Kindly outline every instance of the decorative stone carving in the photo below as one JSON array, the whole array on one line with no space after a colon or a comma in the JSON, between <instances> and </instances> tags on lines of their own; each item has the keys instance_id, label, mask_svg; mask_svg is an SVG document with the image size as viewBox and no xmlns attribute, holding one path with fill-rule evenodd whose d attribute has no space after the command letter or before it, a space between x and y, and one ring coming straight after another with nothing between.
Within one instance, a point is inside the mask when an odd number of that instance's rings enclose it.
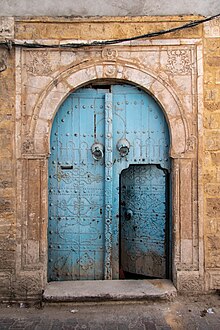
<instances>
[{"instance_id":1,"label":"decorative stone carving","mask_svg":"<svg viewBox=\"0 0 220 330\"><path fill-rule=\"evenodd\" d=\"M35 277L32 275L25 275L21 276L20 274L20 276L16 278L16 283L12 283L12 290L14 293L15 297L17 296L20 298L26 299L31 295L41 294L41 281L39 277L40 276Z\"/></svg>"},{"instance_id":2,"label":"decorative stone carving","mask_svg":"<svg viewBox=\"0 0 220 330\"><path fill-rule=\"evenodd\" d=\"M12 17L1 17L0 20L0 39L11 38L9 39L14 38L14 18Z\"/></svg>"},{"instance_id":3,"label":"decorative stone carving","mask_svg":"<svg viewBox=\"0 0 220 330\"><path fill-rule=\"evenodd\" d=\"M10 302L11 294L11 277L12 277L10 273L8 272L2 273L1 271L0 276L0 288L1 296L9 300Z\"/></svg>"},{"instance_id":4,"label":"decorative stone carving","mask_svg":"<svg viewBox=\"0 0 220 330\"><path fill-rule=\"evenodd\" d=\"M7 68L7 51L6 49L2 49L1 47L0 52L0 72L2 72L6 70Z\"/></svg>"},{"instance_id":5,"label":"decorative stone carving","mask_svg":"<svg viewBox=\"0 0 220 330\"><path fill-rule=\"evenodd\" d=\"M217 18L213 20L208 22L205 24L205 28L204 28L206 36L209 37L220 37L220 19L218 18Z\"/></svg>"},{"instance_id":6,"label":"decorative stone carving","mask_svg":"<svg viewBox=\"0 0 220 330\"><path fill-rule=\"evenodd\" d=\"M175 50L169 50L167 51L168 57L168 63L166 66L167 70L171 72L172 74L185 75L190 73L191 69L191 51L188 49L179 49Z\"/></svg>"},{"instance_id":7,"label":"decorative stone carving","mask_svg":"<svg viewBox=\"0 0 220 330\"><path fill-rule=\"evenodd\" d=\"M105 76L110 76L110 77L115 75L116 71L116 67L112 65L109 65L104 68L104 72Z\"/></svg>"},{"instance_id":8,"label":"decorative stone carving","mask_svg":"<svg viewBox=\"0 0 220 330\"><path fill-rule=\"evenodd\" d=\"M186 141L187 151L188 151L190 152L195 151L197 144L197 140L196 136L193 136L192 134L192 136L188 138L187 143Z\"/></svg>"},{"instance_id":9,"label":"decorative stone carving","mask_svg":"<svg viewBox=\"0 0 220 330\"><path fill-rule=\"evenodd\" d=\"M196 293L204 291L203 290L203 282L200 276L198 275L190 274L190 272L187 272L183 275L179 275L179 288L178 288L180 292L192 292Z\"/></svg>"},{"instance_id":10,"label":"decorative stone carving","mask_svg":"<svg viewBox=\"0 0 220 330\"><path fill-rule=\"evenodd\" d=\"M30 73L34 74L35 75L48 75L52 73L52 68L49 59L49 55L48 51L31 51L33 52L29 52L28 56L29 58L26 63L26 70Z\"/></svg>"},{"instance_id":11,"label":"decorative stone carving","mask_svg":"<svg viewBox=\"0 0 220 330\"><path fill-rule=\"evenodd\" d=\"M115 60L117 58L118 54L117 50L110 48L105 48L102 52L102 58L107 58L109 60Z\"/></svg>"},{"instance_id":12,"label":"decorative stone carving","mask_svg":"<svg viewBox=\"0 0 220 330\"><path fill-rule=\"evenodd\" d=\"M207 278L208 286L211 290L214 289L218 289L219 291L220 287L220 276L218 271L211 271L207 273Z\"/></svg>"},{"instance_id":13,"label":"decorative stone carving","mask_svg":"<svg viewBox=\"0 0 220 330\"><path fill-rule=\"evenodd\" d=\"M27 140L23 142L22 149L23 153L28 153L33 152L33 141L32 141L28 139Z\"/></svg>"}]
</instances>

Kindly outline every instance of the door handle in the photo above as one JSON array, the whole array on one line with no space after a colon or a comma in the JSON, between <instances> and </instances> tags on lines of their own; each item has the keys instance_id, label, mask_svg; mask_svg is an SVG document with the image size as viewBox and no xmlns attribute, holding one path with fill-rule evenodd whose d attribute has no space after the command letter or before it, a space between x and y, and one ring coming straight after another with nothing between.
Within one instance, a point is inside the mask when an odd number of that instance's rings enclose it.
<instances>
[{"instance_id":1,"label":"door handle","mask_svg":"<svg viewBox=\"0 0 220 330\"><path fill-rule=\"evenodd\" d=\"M94 143L91 148L92 153L92 157L97 161L102 159L104 156L104 146L100 143Z\"/></svg>"},{"instance_id":2,"label":"door handle","mask_svg":"<svg viewBox=\"0 0 220 330\"><path fill-rule=\"evenodd\" d=\"M129 209L125 211L124 215L126 220L128 220L128 221L132 219L133 215L133 211Z\"/></svg>"},{"instance_id":3,"label":"door handle","mask_svg":"<svg viewBox=\"0 0 220 330\"><path fill-rule=\"evenodd\" d=\"M120 139L117 144L117 148L119 152L121 157L123 157L127 156L130 150L130 144L128 140L126 139Z\"/></svg>"}]
</instances>

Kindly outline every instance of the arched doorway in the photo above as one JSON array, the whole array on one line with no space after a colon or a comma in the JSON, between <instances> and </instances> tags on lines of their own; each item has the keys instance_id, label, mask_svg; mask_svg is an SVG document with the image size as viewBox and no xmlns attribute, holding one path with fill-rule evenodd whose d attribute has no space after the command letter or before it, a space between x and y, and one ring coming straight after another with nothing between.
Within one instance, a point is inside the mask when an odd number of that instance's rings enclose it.
<instances>
[{"instance_id":1,"label":"arched doorway","mask_svg":"<svg viewBox=\"0 0 220 330\"><path fill-rule=\"evenodd\" d=\"M119 278L119 271L125 278L127 273L139 276L168 277L170 251L168 182L170 169L169 150L169 134L166 120L160 107L151 96L136 87L124 84L125 85L95 85L80 89L70 95L61 106L55 117L51 133L51 155L49 159L49 213L48 236L48 281L61 280L82 280Z\"/></svg>"}]
</instances>

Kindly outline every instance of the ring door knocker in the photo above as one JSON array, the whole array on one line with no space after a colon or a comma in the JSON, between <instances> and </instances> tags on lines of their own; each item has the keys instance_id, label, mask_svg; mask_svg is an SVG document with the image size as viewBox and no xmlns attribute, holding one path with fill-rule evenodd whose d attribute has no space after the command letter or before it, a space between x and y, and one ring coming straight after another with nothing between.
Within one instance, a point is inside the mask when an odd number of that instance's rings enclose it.
<instances>
[{"instance_id":1,"label":"ring door knocker","mask_svg":"<svg viewBox=\"0 0 220 330\"><path fill-rule=\"evenodd\" d=\"M92 156L94 160L98 161L102 159L103 159L104 155L104 146L100 143L94 143L91 148Z\"/></svg>"},{"instance_id":2,"label":"ring door knocker","mask_svg":"<svg viewBox=\"0 0 220 330\"><path fill-rule=\"evenodd\" d=\"M127 156L130 150L130 144L128 140L126 139L120 139L117 144L117 148L119 152L121 157L123 157Z\"/></svg>"}]
</instances>

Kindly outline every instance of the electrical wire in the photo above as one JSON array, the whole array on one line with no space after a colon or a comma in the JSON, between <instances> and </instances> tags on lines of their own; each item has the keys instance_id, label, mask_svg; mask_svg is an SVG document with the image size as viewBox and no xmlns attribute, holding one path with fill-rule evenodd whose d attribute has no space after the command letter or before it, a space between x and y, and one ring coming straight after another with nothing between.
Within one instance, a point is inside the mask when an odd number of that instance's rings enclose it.
<instances>
[{"instance_id":1,"label":"electrical wire","mask_svg":"<svg viewBox=\"0 0 220 330\"><path fill-rule=\"evenodd\" d=\"M79 43L53 44L55 45L47 44L43 44L34 42L32 43L25 42L23 43L19 43L12 40L8 40L2 41L0 42L0 46L6 46L10 49L13 47L36 48L77 48L88 47L99 46L112 45L136 40L156 37L175 32L194 27L217 18L220 17L220 14L217 14L204 19L192 21L181 26L163 30L157 32L153 32L132 37L128 38L117 39L98 41L94 41L86 43L85 42Z\"/></svg>"}]
</instances>

